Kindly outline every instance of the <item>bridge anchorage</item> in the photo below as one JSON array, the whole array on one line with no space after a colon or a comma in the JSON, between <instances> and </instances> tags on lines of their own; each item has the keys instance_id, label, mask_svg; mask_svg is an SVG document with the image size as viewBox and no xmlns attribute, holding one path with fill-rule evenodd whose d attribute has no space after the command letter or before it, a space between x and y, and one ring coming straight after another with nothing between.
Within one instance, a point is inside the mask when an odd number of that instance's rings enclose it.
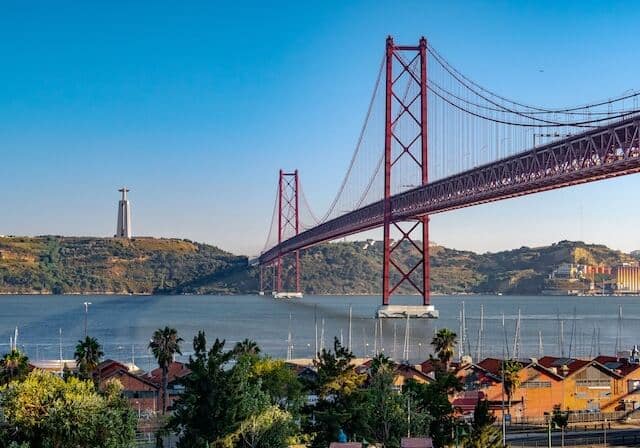
<instances>
[{"instance_id":1,"label":"bridge anchorage","mask_svg":"<svg viewBox=\"0 0 640 448\"><path fill-rule=\"evenodd\" d=\"M373 229L383 228L381 305L377 312L380 317L412 317L435 318L439 315L430 302L429 215L491 202L640 172L640 93L633 91L608 100L578 106L555 108L533 106L509 99L479 85L453 67L423 38L414 46L399 46L389 37L368 113L346 175L327 213L318 219L311 211L296 173L280 172L278 192L268 240L258 260L261 267L261 292L269 281L275 296L301 296L299 250L318 244ZM391 297L398 294L420 295L421 305L407 306L391 304ZM379 90L385 107L373 107ZM375 111L380 110L381 122L375 125Z\"/></svg>"}]
</instances>

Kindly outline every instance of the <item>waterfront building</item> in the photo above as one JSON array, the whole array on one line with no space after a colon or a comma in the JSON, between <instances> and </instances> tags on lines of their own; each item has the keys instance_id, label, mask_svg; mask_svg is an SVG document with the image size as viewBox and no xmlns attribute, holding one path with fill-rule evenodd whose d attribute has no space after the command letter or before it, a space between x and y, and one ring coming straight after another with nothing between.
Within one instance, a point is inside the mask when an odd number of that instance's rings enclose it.
<instances>
[{"instance_id":1,"label":"waterfront building","mask_svg":"<svg viewBox=\"0 0 640 448\"><path fill-rule=\"evenodd\" d=\"M127 194L130 190L125 187L117 190L122 193L121 199L118 204L117 227L115 237L120 238L125 238L130 239L132 235L131 228L131 213L130 204L128 199Z\"/></svg>"},{"instance_id":2,"label":"waterfront building","mask_svg":"<svg viewBox=\"0 0 640 448\"><path fill-rule=\"evenodd\" d=\"M585 271L586 276L590 278L594 278L596 274L605 275L611 275L612 271L612 267L605 265L587 265Z\"/></svg>"},{"instance_id":3,"label":"waterfront building","mask_svg":"<svg viewBox=\"0 0 640 448\"><path fill-rule=\"evenodd\" d=\"M173 404L180 396L184 391L184 387L179 380L192 372L183 362L173 361L168 365L167 380L168 384L167 393L167 405L170 410ZM162 368L156 368L145 375L145 378L155 384L160 388L162 384Z\"/></svg>"},{"instance_id":4,"label":"waterfront building","mask_svg":"<svg viewBox=\"0 0 640 448\"><path fill-rule=\"evenodd\" d=\"M613 267L613 273L612 271L613 282L617 293L636 293L640 292L640 267L626 264Z\"/></svg>"},{"instance_id":5,"label":"waterfront building","mask_svg":"<svg viewBox=\"0 0 640 448\"><path fill-rule=\"evenodd\" d=\"M452 364L452 369L462 382L465 390L451 397L452 404L460 414L471 413L479 400L487 399L493 412L500 418L504 402L504 411L511 415L511 422L543 422L545 413L557 408L574 412L602 412L631 411L640 409L640 353L635 347L629 357L600 356L589 360L548 356L538 359L533 358L529 361L519 361L521 368L518 373L520 385L512 393L511 409L508 409L507 398L503 393L501 370L503 360L494 358L487 358L475 364ZM428 361L423 364L423 372L429 372L432 364Z\"/></svg>"},{"instance_id":6,"label":"waterfront building","mask_svg":"<svg viewBox=\"0 0 640 448\"><path fill-rule=\"evenodd\" d=\"M534 359L528 362L519 362L521 367L518 375L520 384L512 393L511 409L508 409L508 399L503 393L501 368L503 360L492 358L487 358L476 365L473 370L477 383L489 401L494 412L499 414L503 408L503 398L507 402L505 412L511 415L512 421L517 421L535 416L540 416L557 406L562 405L563 399L563 377L554 370L545 366Z\"/></svg>"},{"instance_id":7,"label":"waterfront building","mask_svg":"<svg viewBox=\"0 0 640 448\"><path fill-rule=\"evenodd\" d=\"M574 264L568 263L562 263L552 272L551 277L553 279L563 279L571 281L575 281L578 276L578 266Z\"/></svg>"},{"instance_id":8,"label":"waterfront building","mask_svg":"<svg viewBox=\"0 0 640 448\"><path fill-rule=\"evenodd\" d=\"M137 375L130 371L128 366L120 362L109 359L100 363L97 368L95 374L98 379L100 389L104 389L109 381L116 379L122 384L124 397L128 400L133 409L140 413L150 414L156 412L160 407L160 386L142 376Z\"/></svg>"},{"instance_id":9,"label":"waterfront building","mask_svg":"<svg viewBox=\"0 0 640 448\"><path fill-rule=\"evenodd\" d=\"M620 375L595 360L586 360L546 356L539 360L540 364L556 372L562 376L562 401L559 406L565 410L584 410L593 412L614 410L618 403L615 397L618 393L618 384L615 380L620 378Z\"/></svg>"},{"instance_id":10,"label":"waterfront building","mask_svg":"<svg viewBox=\"0 0 640 448\"><path fill-rule=\"evenodd\" d=\"M615 385L610 402L604 409L606 411L628 411L635 410L640 408L640 359L638 359L638 350L635 346L631 356L627 358L623 358L610 356L598 356L595 360L609 369L616 374Z\"/></svg>"}]
</instances>

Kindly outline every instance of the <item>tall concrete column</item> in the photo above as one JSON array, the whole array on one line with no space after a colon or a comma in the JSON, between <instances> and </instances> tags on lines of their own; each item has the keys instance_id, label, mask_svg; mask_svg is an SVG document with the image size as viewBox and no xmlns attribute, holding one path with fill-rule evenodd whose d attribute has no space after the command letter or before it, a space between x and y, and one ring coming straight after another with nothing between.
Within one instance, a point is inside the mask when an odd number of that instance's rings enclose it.
<instances>
[{"instance_id":1,"label":"tall concrete column","mask_svg":"<svg viewBox=\"0 0 640 448\"><path fill-rule=\"evenodd\" d=\"M130 190L124 187L118 190L118 191L122 193L122 197L118 204L117 231L115 237L118 238L125 238L130 239L132 235L131 230L131 217L130 204L127 198L127 194Z\"/></svg>"}]
</instances>

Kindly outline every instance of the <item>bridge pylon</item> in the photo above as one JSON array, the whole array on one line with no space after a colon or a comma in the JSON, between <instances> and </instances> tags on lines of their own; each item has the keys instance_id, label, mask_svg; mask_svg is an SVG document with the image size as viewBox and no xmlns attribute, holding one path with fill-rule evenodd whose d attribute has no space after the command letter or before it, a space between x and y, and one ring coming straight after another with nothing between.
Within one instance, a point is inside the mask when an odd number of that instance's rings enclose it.
<instances>
[{"instance_id":1,"label":"bridge pylon","mask_svg":"<svg viewBox=\"0 0 640 448\"><path fill-rule=\"evenodd\" d=\"M410 165L420 171L420 186L428 184L428 115L427 74L427 40L422 36L418 46L397 46L390 35L386 42L385 132L384 157L383 283L382 288L382 306L378 311L379 317L437 317L437 313L430 303L429 216L423 215L411 220L397 220L392 216L391 197L398 192L392 190L394 175L394 168ZM401 285L407 285L422 297L422 307L408 307L390 304L390 299ZM396 252L401 246L407 245L418 253L418 258L407 266L402 264L395 258ZM392 230L401 236L397 242L392 239ZM392 277L392 268L396 271Z\"/></svg>"},{"instance_id":2,"label":"bridge pylon","mask_svg":"<svg viewBox=\"0 0 640 448\"><path fill-rule=\"evenodd\" d=\"M300 188L298 170L287 172L279 170L277 206L278 224L278 245L288 238L298 235L300 231L299 206L299 192ZM276 298L289 298L302 297L300 281L300 255L298 249L291 254L277 256L271 265L273 270L272 295ZM261 289L264 284L264 272L261 276Z\"/></svg>"}]
</instances>

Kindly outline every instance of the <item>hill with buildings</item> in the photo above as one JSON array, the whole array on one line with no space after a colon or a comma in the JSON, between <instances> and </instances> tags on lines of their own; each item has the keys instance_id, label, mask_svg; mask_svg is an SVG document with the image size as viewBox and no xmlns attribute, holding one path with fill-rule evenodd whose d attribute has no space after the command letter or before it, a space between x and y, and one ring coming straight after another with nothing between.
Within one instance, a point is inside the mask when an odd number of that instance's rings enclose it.
<instances>
[{"instance_id":1,"label":"hill with buildings","mask_svg":"<svg viewBox=\"0 0 640 448\"><path fill-rule=\"evenodd\" d=\"M19 293L152 294L229 294L256 293L259 287L257 270L248 266L247 257L234 255L210 245L195 243L188 240L144 238L123 239L43 236L39 237L0 237L0 293ZM610 279L612 266L637 263L637 257L604 247L580 242L562 241L553 245L533 248L527 247L501 252L480 254L431 245L431 268L432 292L441 294L486 293L526 294L581 292ZM323 244L303 251L301 258L303 287L307 294L380 294L382 263L382 243L370 240L365 242L339 242ZM408 243L402 243L394 252L401 268L405 270L417 260L417 251ZM285 284L292 279L286 258L284 264ZM414 292L404 286L398 292ZM398 274L392 270L392 277L398 280ZM417 274L414 279L419 285L420 280Z\"/></svg>"}]
</instances>

